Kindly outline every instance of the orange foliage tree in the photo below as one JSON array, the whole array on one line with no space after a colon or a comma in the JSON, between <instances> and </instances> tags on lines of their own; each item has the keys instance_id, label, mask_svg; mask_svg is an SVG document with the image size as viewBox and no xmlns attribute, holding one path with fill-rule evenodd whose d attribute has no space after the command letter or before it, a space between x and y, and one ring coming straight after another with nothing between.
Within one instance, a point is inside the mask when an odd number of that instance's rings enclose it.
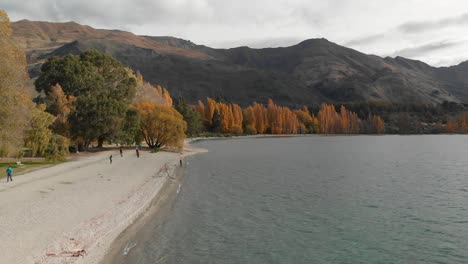
<instances>
[{"instance_id":1,"label":"orange foliage tree","mask_svg":"<svg viewBox=\"0 0 468 264\"><path fill-rule=\"evenodd\" d=\"M364 132L375 133L380 134L385 132L385 125L382 119L378 116L373 116L364 122L360 119L357 114L346 109L345 106L341 106L339 114L336 110L334 105L330 104L322 104L317 117L313 114L305 107L293 111L290 108L276 105L270 98L266 106L255 102L251 105L243 109L237 104L229 104L218 102L211 98L207 98L206 105L203 102L199 101L196 109L202 116L206 123L211 124L215 110L218 111L221 119L221 132L226 133L264 134L268 133L273 134L299 134L312 133L335 134L356 134Z\"/></svg>"},{"instance_id":2,"label":"orange foliage tree","mask_svg":"<svg viewBox=\"0 0 468 264\"><path fill-rule=\"evenodd\" d=\"M156 87L147 82L143 81L143 77L141 74L137 73L135 77L137 81L136 94L133 102L150 102L161 105L172 106L173 104L173 100L167 90L159 85L156 86Z\"/></svg>"},{"instance_id":3,"label":"orange foliage tree","mask_svg":"<svg viewBox=\"0 0 468 264\"><path fill-rule=\"evenodd\" d=\"M337 113L334 105L328 104L322 104L321 108L319 112L318 117L320 124L320 132L324 134L356 134L364 132L369 133L381 134L385 132L385 125L382 117L370 115L366 121L366 122L361 121L357 114L348 110L343 106L340 107L340 113Z\"/></svg>"},{"instance_id":4,"label":"orange foliage tree","mask_svg":"<svg viewBox=\"0 0 468 264\"><path fill-rule=\"evenodd\" d=\"M235 104L228 104L221 102L217 102L211 98L207 98L207 102L206 106L199 100L196 110L201 114L202 118L206 124L211 125L215 110L218 110L221 116L221 132L225 133L242 134L243 132L242 123L243 125L243 113L242 109L239 105Z\"/></svg>"},{"instance_id":5,"label":"orange foliage tree","mask_svg":"<svg viewBox=\"0 0 468 264\"><path fill-rule=\"evenodd\" d=\"M139 102L134 104L134 108L139 112L141 120L140 121L140 127L143 138L150 148L160 148L166 146L176 147L180 149L183 147L183 141L185 137L185 132L187 128L187 124L183 119L182 115L178 112L173 107L165 105L160 105L150 102Z\"/></svg>"},{"instance_id":6,"label":"orange foliage tree","mask_svg":"<svg viewBox=\"0 0 468 264\"><path fill-rule=\"evenodd\" d=\"M450 133L465 133L467 132L468 124L468 112L463 112L454 118L447 121L447 132Z\"/></svg>"},{"instance_id":7,"label":"orange foliage tree","mask_svg":"<svg viewBox=\"0 0 468 264\"><path fill-rule=\"evenodd\" d=\"M294 111L300 123L300 129L299 133L305 134L318 133L319 131L319 123L318 118L311 114L307 108L308 107L303 107L302 109L298 109Z\"/></svg>"}]
</instances>

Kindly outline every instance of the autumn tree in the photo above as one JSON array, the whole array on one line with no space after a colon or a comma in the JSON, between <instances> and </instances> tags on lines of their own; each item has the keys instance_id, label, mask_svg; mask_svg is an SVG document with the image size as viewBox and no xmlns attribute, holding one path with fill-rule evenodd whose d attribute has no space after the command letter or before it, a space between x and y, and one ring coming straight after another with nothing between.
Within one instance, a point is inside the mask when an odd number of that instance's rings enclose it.
<instances>
[{"instance_id":1,"label":"autumn tree","mask_svg":"<svg viewBox=\"0 0 468 264\"><path fill-rule=\"evenodd\" d=\"M134 106L139 113L141 120L140 130L146 143L147 143L150 148L160 148L166 146L176 147L180 149L183 148L183 142L187 125L181 114L172 107L160 105L149 102L137 102Z\"/></svg>"},{"instance_id":2,"label":"autumn tree","mask_svg":"<svg viewBox=\"0 0 468 264\"><path fill-rule=\"evenodd\" d=\"M255 122L255 130L256 130L258 134L265 134L267 127L267 111L264 106L255 102L252 106L253 110L253 115Z\"/></svg>"},{"instance_id":3,"label":"autumn tree","mask_svg":"<svg viewBox=\"0 0 468 264\"><path fill-rule=\"evenodd\" d=\"M26 69L26 60L24 52L14 43L11 37L10 21L6 12L0 9L0 156L4 156L17 153L23 145L24 133L29 123L33 106L31 95L28 88L29 78Z\"/></svg>"},{"instance_id":4,"label":"autumn tree","mask_svg":"<svg viewBox=\"0 0 468 264\"><path fill-rule=\"evenodd\" d=\"M324 134L357 134L363 132L362 127L366 127L367 123L363 124L359 118L357 113L347 110L345 106L340 106L340 113L337 113L334 105L330 104L322 104L319 112L318 117L320 125L320 132Z\"/></svg>"},{"instance_id":5,"label":"autumn tree","mask_svg":"<svg viewBox=\"0 0 468 264\"><path fill-rule=\"evenodd\" d=\"M55 118L54 116L44 111L46 107L45 105L37 105L37 107L33 109L32 113L32 117L30 121L29 127L26 131L25 140L25 146L31 149L32 156L41 155L42 157L45 153L48 145L53 133L48 127L54 122Z\"/></svg>"},{"instance_id":6,"label":"autumn tree","mask_svg":"<svg viewBox=\"0 0 468 264\"><path fill-rule=\"evenodd\" d=\"M363 129L365 133L372 134L383 134L385 131L385 125L383 119L379 116L375 116L371 114L370 113L367 119L364 123L364 127Z\"/></svg>"},{"instance_id":7,"label":"autumn tree","mask_svg":"<svg viewBox=\"0 0 468 264\"><path fill-rule=\"evenodd\" d=\"M447 121L447 125L446 129L448 133L461 133L463 134L467 132L468 126L468 112L463 112L452 118Z\"/></svg>"},{"instance_id":8,"label":"autumn tree","mask_svg":"<svg viewBox=\"0 0 468 264\"><path fill-rule=\"evenodd\" d=\"M52 125L52 129L54 133L61 135L68 138L70 137L70 126L68 122L68 118L73 108L72 104L75 99L73 96L68 96L64 93L60 84L56 84L56 85L52 87L49 93L46 97L44 101L47 106L46 111L50 113L56 117L54 122Z\"/></svg>"},{"instance_id":9,"label":"autumn tree","mask_svg":"<svg viewBox=\"0 0 468 264\"><path fill-rule=\"evenodd\" d=\"M257 134L255 117L254 110L252 106L250 106L243 110L243 124L244 132L249 135L253 135Z\"/></svg>"},{"instance_id":10,"label":"autumn tree","mask_svg":"<svg viewBox=\"0 0 468 264\"><path fill-rule=\"evenodd\" d=\"M338 132L339 125L341 125L340 117L339 116L335 109L334 105L322 104L319 112L318 117L320 124L320 132L324 134L334 134Z\"/></svg>"},{"instance_id":11,"label":"autumn tree","mask_svg":"<svg viewBox=\"0 0 468 264\"><path fill-rule=\"evenodd\" d=\"M230 129L230 132L234 134L239 135L243 133L243 112L241 107L237 104L231 104L232 112L232 125Z\"/></svg>"},{"instance_id":12,"label":"autumn tree","mask_svg":"<svg viewBox=\"0 0 468 264\"><path fill-rule=\"evenodd\" d=\"M143 76L139 73L135 74L136 84L136 93L133 102L152 102L160 105L173 106L173 100L168 91L160 85L154 86L149 83L144 81Z\"/></svg>"},{"instance_id":13,"label":"autumn tree","mask_svg":"<svg viewBox=\"0 0 468 264\"><path fill-rule=\"evenodd\" d=\"M299 121L302 126L302 133L312 134L313 133L319 133L318 120L314 115L310 113L306 106L301 109L299 109L295 110L295 113Z\"/></svg>"}]
</instances>

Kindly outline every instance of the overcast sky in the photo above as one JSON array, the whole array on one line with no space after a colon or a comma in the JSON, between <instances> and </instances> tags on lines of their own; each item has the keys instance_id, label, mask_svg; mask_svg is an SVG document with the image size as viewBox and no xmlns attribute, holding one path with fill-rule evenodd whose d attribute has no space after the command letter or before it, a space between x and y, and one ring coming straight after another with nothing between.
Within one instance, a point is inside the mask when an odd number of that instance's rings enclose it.
<instances>
[{"instance_id":1,"label":"overcast sky","mask_svg":"<svg viewBox=\"0 0 468 264\"><path fill-rule=\"evenodd\" d=\"M130 31L137 34L158 36L165 35L178 37L190 40L198 44L226 48L241 46L248 46L258 48L294 45L303 40L311 38L325 38L333 42L353 48L366 53L384 56L403 56L409 58L422 60L432 65L441 66L457 64L468 59L468 0L239 0L235 1L217 0L0 0L0 8L5 9L13 21L24 19L61 22L72 21L98 28L120 29Z\"/></svg>"}]
</instances>

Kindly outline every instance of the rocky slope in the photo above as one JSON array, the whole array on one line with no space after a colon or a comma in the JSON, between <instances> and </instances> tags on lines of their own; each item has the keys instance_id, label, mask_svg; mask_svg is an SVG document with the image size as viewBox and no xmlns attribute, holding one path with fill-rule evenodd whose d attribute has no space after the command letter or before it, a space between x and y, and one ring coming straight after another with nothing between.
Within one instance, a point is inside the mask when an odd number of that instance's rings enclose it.
<instances>
[{"instance_id":1,"label":"rocky slope","mask_svg":"<svg viewBox=\"0 0 468 264\"><path fill-rule=\"evenodd\" d=\"M166 86L173 96L184 96L189 103L207 97L219 97L245 105L255 101L264 102L270 97L280 104L295 106L323 102L340 102L381 100L402 103L438 103L443 101L468 102L468 61L456 66L441 68L432 67L422 62L401 58L382 58L377 56L364 54L322 39L311 39L290 47L280 48L253 49L246 47L227 49L215 49L195 44L189 41L170 37L139 36L125 31L96 29L72 22L62 23L35 22L23 20L12 23L14 39L26 50L32 77L38 76L41 63L51 56L63 56L67 54L76 54L91 48L109 53L126 65L142 73L149 82Z\"/></svg>"}]
</instances>

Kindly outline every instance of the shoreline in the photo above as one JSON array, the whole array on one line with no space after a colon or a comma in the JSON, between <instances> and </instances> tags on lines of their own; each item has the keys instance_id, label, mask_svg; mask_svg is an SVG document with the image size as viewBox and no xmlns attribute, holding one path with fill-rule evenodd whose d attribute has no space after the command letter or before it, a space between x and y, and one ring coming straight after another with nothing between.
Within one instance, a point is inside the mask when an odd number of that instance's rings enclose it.
<instances>
[{"instance_id":1,"label":"shoreline","mask_svg":"<svg viewBox=\"0 0 468 264\"><path fill-rule=\"evenodd\" d=\"M129 233L138 230L140 226L144 224L147 219L155 215L161 218L161 208L167 199L170 199L175 186L179 187L182 180L185 169L179 166L179 159L177 158L163 165L158 172L156 177L160 177L164 179L164 182L150 195L145 197L146 200L145 205L134 213L131 219L127 219L127 223L120 228L113 231L111 235L104 239L103 247L99 250L96 250L90 255L91 259L82 258L82 260L75 262L79 264L115 264L112 261L112 257L119 255L120 249ZM186 140L184 144L184 150L180 157L182 160L189 156L207 152L206 149L191 147L192 140ZM174 185L173 181L178 183ZM128 248L129 252L132 247ZM169 164L169 168L165 167Z\"/></svg>"},{"instance_id":2,"label":"shoreline","mask_svg":"<svg viewBox=\"0 0 468 264\"><path fill-rule=\"evenodd\" d=\"M177 199L179 190L183 184L185 177L185 166L183 167L176 167L174 171L173 179L166 181L164 185L158 193L152 200L147 209L139 215L135 221L123 230L113 241L99 263L102 264L111 264L128 263L126 257L134 248L138 246L138 240L143 236L148 235L145 228L149 224L153 227L154 224L161 225L167 220L167 216L171 213L172 207Z\"/></svg>"},{"instance_id":3,"label":"shoreline","mask_svg":"<svg viewBox=\"0 0 468 264\"><path fill-rule=\"evenodd\" d=\"M179 157L183 159L186 157L197 154L207 152L207 150L198 148L193 148L191 145L192 141L186 140L184 143L184 151L176 157L161 166L153 178L163 179L159 184L153 185L145 183L139 190L137 190L138 201L144 204L134 209L132 213L124 217L124 221L100 238L101 241L95 243L94 247L90 248L90 252L88 252L86 256L77 259L76 264L104 264L107 258L113 251L116 243L120 236L125 234L126 229L136 228L135 225L139 220L147 218L151 210L167 192L171 181L170 181L169 177L174 177L181 169L179 166ZM118 211L123 206L119 203L119 208L113 208ZM150 155L155 155L173 152L158 152L160 153ZM131 207L133 208L139 203L132 203ZM153 214L160 212L156 209ZM109 219L112 217L105 217L104 218Z\"/></svg>"},{"instance_id":4,"label":"shoreline","mask_svg":"<svg viewBox=\"0 0 468 264\"><path fill-rule=\"evenodd\" d=\"M186 140L183 154L168 152L151 153L147 151L142 152L140 158L136 158L134 151L126 150L122 158L115 150L106 151L76 160L26 173L17 178L13 177L13 183L0 183L0 211L2 215L0 219L0 240L4 242L0 245L1 263L100 263L118 236L148 210L154 200L163 189L169 177L179 166L179 158L207 151L190 146L190 141ZM109 154L115 155L113 164L109 164Z\"/></svg>"}]
</instances>

